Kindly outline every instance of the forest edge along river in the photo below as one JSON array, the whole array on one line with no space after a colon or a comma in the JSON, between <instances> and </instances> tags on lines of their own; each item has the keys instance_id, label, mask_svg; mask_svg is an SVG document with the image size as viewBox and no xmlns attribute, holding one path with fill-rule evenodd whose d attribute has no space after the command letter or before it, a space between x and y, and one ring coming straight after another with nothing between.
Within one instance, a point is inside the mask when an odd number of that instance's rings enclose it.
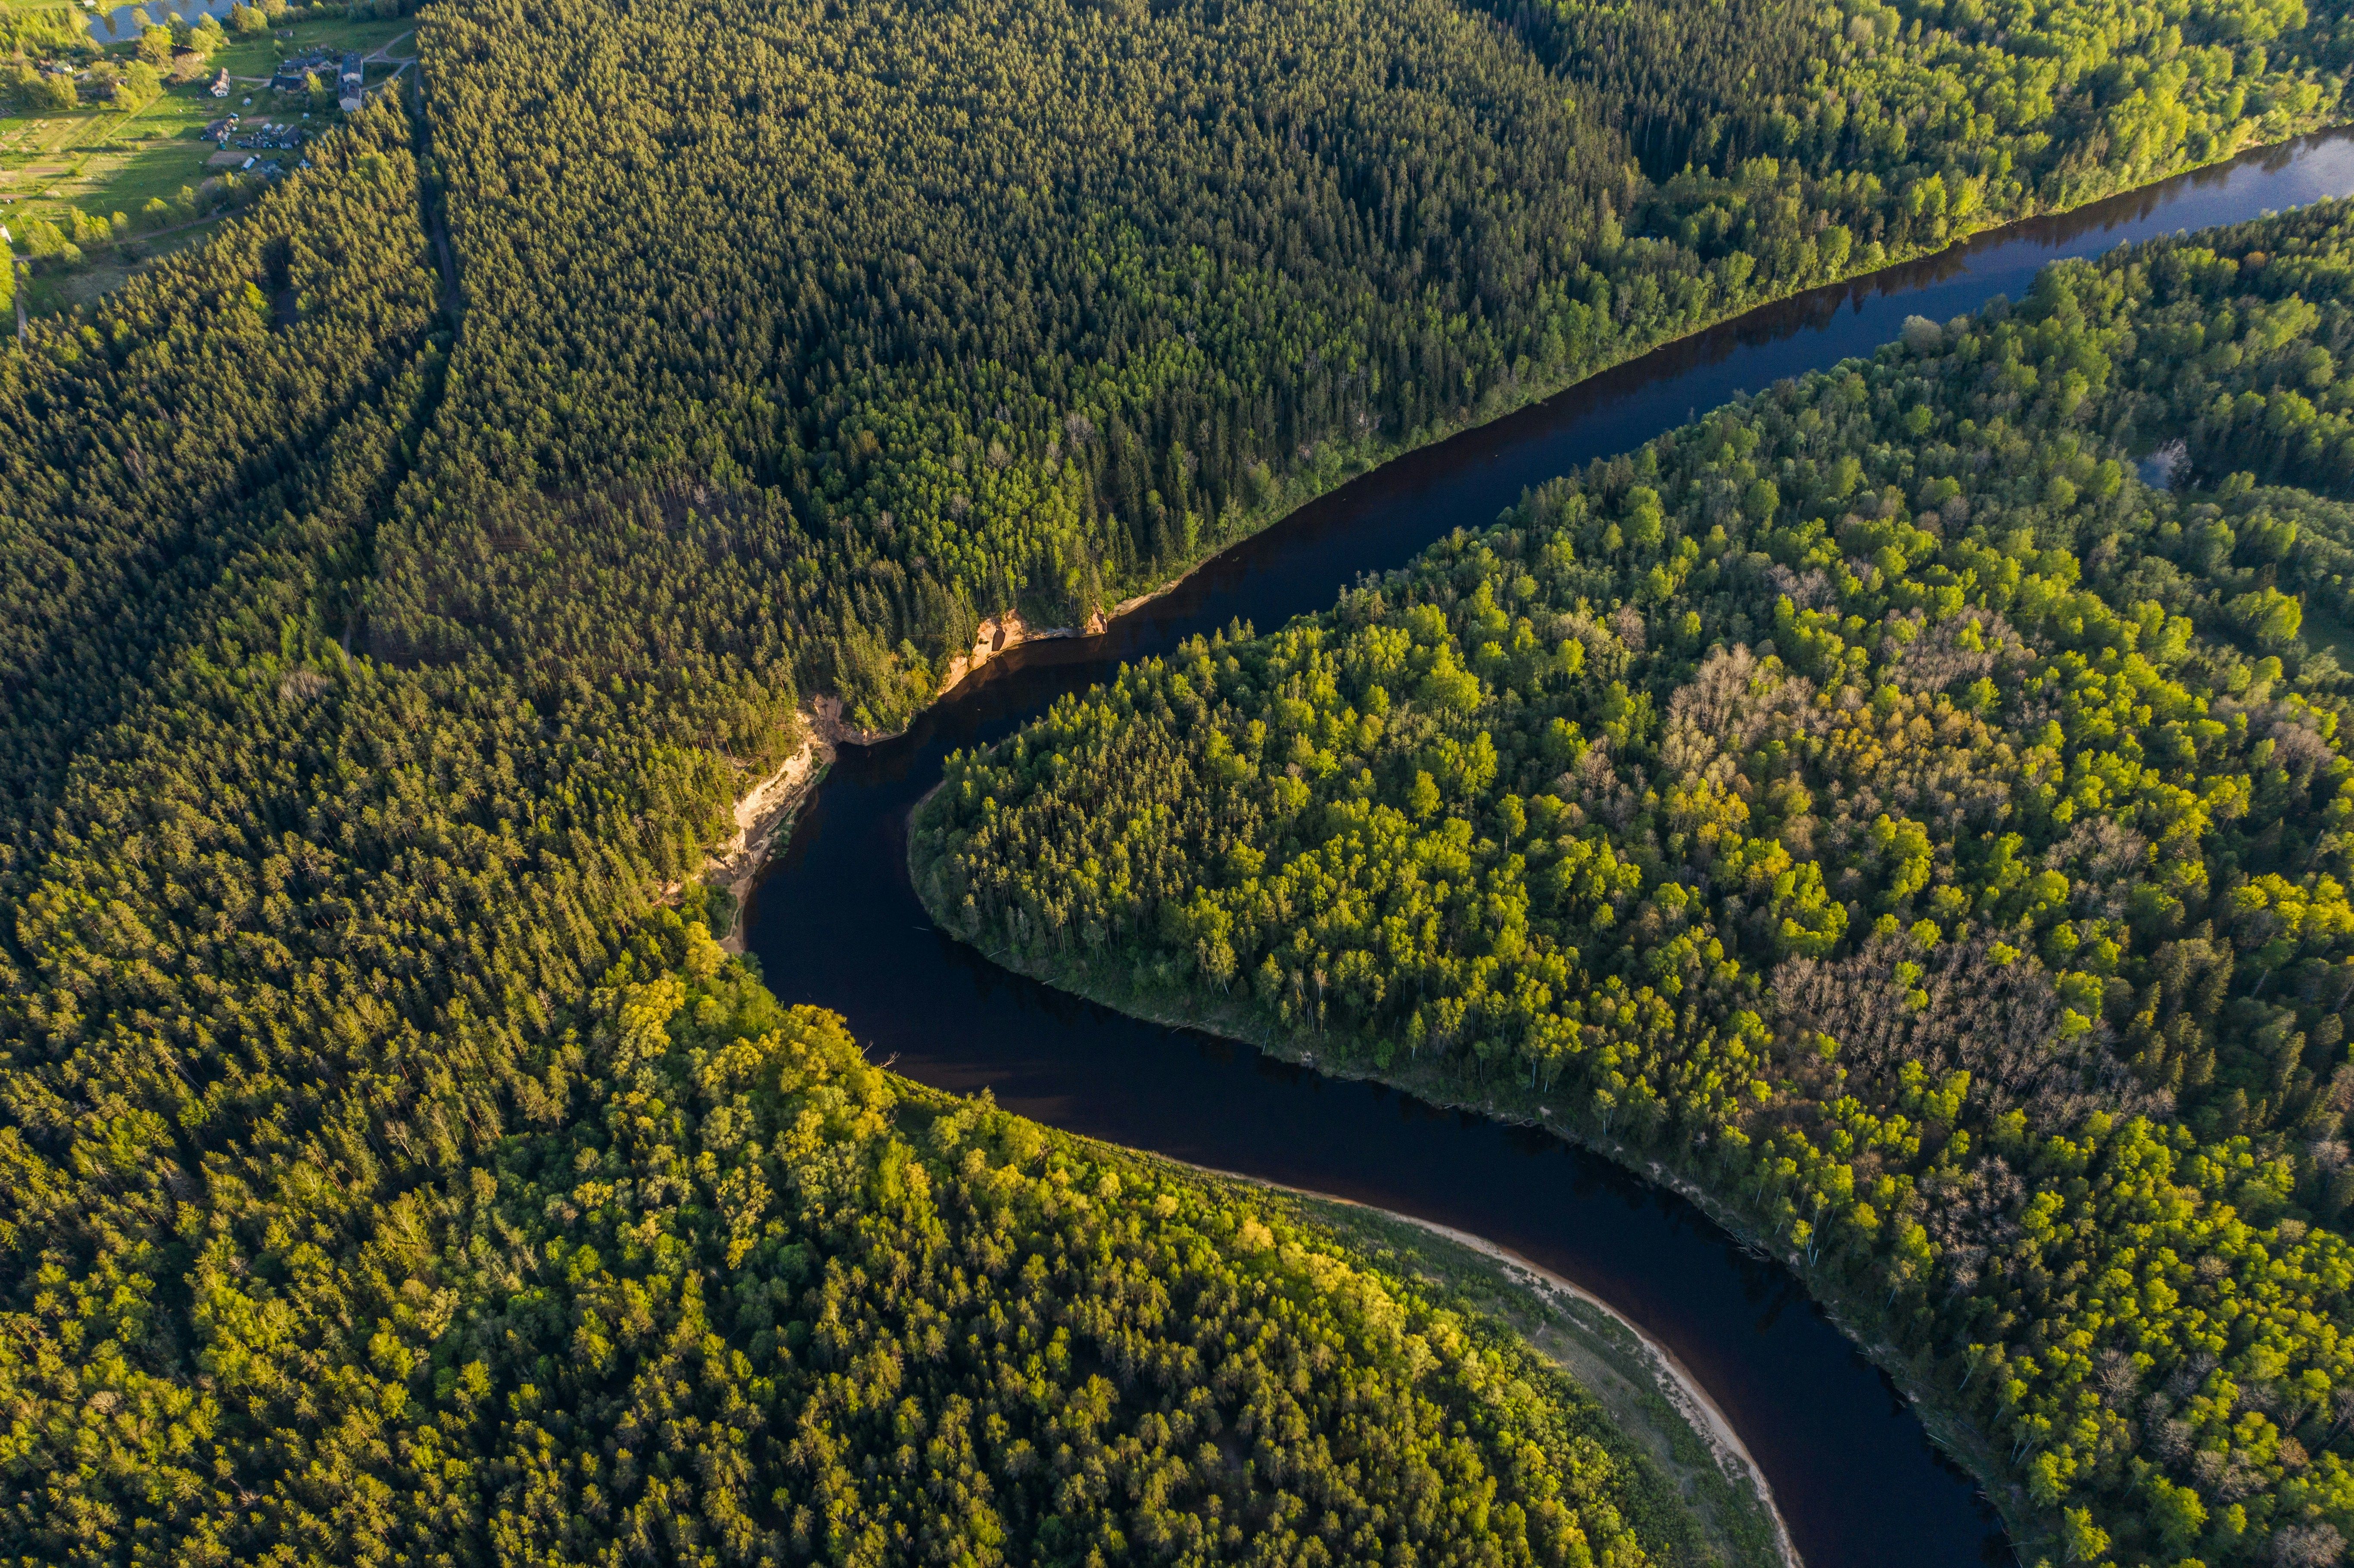
<instances>
[{"instance_id":1,"label":"forest edge along river","mask_svg":"<svg viewBox=\"0 0 2354 1568\"><path fill-rule=\"evenodd\" d=\"M907 812L938 780L947 754L993 741L1129 662L1240 620L1265 630L1330 603L1362 574L1394 568L1458 526L1483 526L1538 482L1644 441L1741 394L1874 350L1916 313L1942 322L2025 289L2044 263L2354 193L2354 131L2307 138L2078 209L1989 232L1936 255L1766 306L1666 345L1502 418L1406 454L1305 505L1089 637L1031 642L991 661L894 738L842 747L741 912L745 941L780 1001L832 1008L894 1070L939 1089L993 1092L1001 1107L1068 1130L1213 1169L1392 1212L1489 1243L1598 1299L1692 1378L1757 1461L1797 1552L1809 1568L1962 1565L2007 1561L2012 1549L1977 1482L1938 1450L1918 1414L1781 1265L1747 1249L1693 1202L1554 1134L1428 1105L1373 1082L1333 1077L1239 1044L1125 1015L1007 971L933 925L910 885L905 838Z\"/></svg>"},{"instance_id":2,"label":"forest edge along river","mask_svg":"<svg viewBox=\"0 0 2354 1568\"><path fill-rule=\"evenodd\" d=\"M1490 1241L1603 1300L1696 1379L1757 1460L1800 1556L1812 1568L1999 1563L2010 1555L1998 1517L1894 1388L1778 1264L1751 1253L1688 1200L1549 1133L1428 1106L1378 1084L1328 1076L1245 1045L1130 1017L1009 972L933 926L907 878L905 822L951 751L991 742L1127 662L1241 619L1265 630L1329 603L1361 574L1394 568L1455 527L1485 525L1529 487L1592 459L1631 449L1742 392L1873 351L1914 313L1943 321L2024 289L2044 263L2354 192L2354 132L2309 138L2076 210L1992 232L1935 256L1765 307L1671 344L1499 420L1407 454L1335 490L1217 556L1094 637L1031 642L986 664L895 738L843 747L742 912L747 945L779 999L832 1008L897 1073L949 1091L992 1090L1002 1107L1063 1128L1193 1163L1399 1213Z\"/></svg>"}]
</instances>

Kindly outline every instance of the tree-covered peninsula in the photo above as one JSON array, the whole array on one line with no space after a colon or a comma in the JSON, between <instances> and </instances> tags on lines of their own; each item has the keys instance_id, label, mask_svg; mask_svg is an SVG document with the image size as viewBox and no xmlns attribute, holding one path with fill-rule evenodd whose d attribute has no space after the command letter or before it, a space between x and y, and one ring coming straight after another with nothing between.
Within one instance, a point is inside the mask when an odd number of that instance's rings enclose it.
<instances>
[{"instance_id":1,"label":"tree-covered peninsula","mask_svg":"<svg viewBox=\"0 0 2354 1568\"><path fill-rule=\"evenodd\" d=\"M1531 493L1518 509L1271 635L1196 639L950 768L913 833L919 887L948 927L1062 984L1544 1123L1681 1172L1787 1255L1935 1399L1964 1414L2056 1561L2333 1563L2354 1531L2354 1175L2343 1009L2354 986L2354 771L2341 736L2354 453L2354 208L2336 205L2046 270L2028 298L1942 325L1919 319L1875 357L1785 385Z\"/></svg>"},{"instance_id":2,"label":"tree-covered peninsula","mask_svg":"<svg viewBox=\"0 0 2354 1568\"><path fill-rule=\"evenodd\" d=\"M141 1562L161 1542L183 1562L987 1563L1409 1562L1437 1565L1717 1563L1681 1500L1574 1383L1491 1323L1449 1307L1416 1277L1370 1269L1235 1189L1063 1138L979 1102L926 1093L871 1065L832 1014L779 1007L741 961L725 959L703 925L663 911L639 926L546 1061L535 1064L550 1113L490 1144L463 1170L404 1189L338 1275L333 1348L303 1347L269 1277L201 1267L202 1380L178 1393L120 1368L164 1327L152 1306L118 1298L84 1365L9 1368L14 1478L5 1533L15 1563ZM70 1299L91 1282L51 1277L44 1295ZM298 1245L288 1265L319 1271L328 1260Z\"/></svg>"}]
</instances>

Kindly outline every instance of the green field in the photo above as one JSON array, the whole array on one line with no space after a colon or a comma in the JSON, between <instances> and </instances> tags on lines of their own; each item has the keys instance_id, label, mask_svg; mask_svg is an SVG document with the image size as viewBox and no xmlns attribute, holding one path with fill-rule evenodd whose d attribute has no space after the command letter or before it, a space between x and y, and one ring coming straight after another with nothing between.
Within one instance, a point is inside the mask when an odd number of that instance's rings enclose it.
<instances>
[{"instance_id":1,"label":"green field","mask_svg":"<svg viewBox=\"0 0 2354 1568\"><path fill-rule=\"evenodd\" d=\"M194 185L203 179L205 158L215 149L196 138L204 124L223 111L199 84L174 87L141 111L126 114L104 109L0 118L0 205L23 245L22 219L36 217L58 221L71 206L94 214L135 213L151 197L173 198L183 185Z\"/></svg>"},{"instance_id":2,"label":"green field","mask_svg":"<svg viewBox=\"0 0 2354 1568\"><path fill-rule=\"evenodd\" d=\"M214 58L215 66L227 66L234 78L254 78L258 86L273 72L280 58L323 45L338 53L354 51L368 54L414 31L416 23L412 16L383 20L325 19L298 23L248 38L237 39ZM407 53L413 54L413 43L403 46Z\"/></svg>"},{"instance_id":3,"label":"green field","mask_svg":"<svg viewBox=\"0 0 2354 1568\"><path fill-rule=\"evenodd\" d=\"M89 304L134 274L166 256L208 240L221 220L216 217L140 241L144 257L134 264L111 252L82 267L24 280L19 285L27 316L37 318L79 305Z\"/></svg>"},{"instance_id":4,"label":"green field","mask_svg":"<svg viewBox=\"0 0 2354 1568\"><path fill-rule=\"evenodd\" d=\"M21 254L29 218L46 218L69 228L69 208L109 217L119 212L136 217L149 199L173 200L183 188L202 185L215 145L199 139L205 124L228 111L254 118L297 119L306 111L301 104L280 104L265 85L281 58L317 47L366 54L399 41L401 58L413 58L413 18L356 21L325 19L295 23L263 36L239 40L214 57L213 67L228 69L237 90L224 101L209 95L208 79L174 85L146 108L128 114L97 105L62 113L0 115L0 222L8 224ZM121 281L133 268L117 258L102 257L70 274L35 279L25 291L27 312L37 314L86 301ZM71 9L53 0L0 0L0 14ZM130 38L109 43L102 30L94 36L111 55L129 56L136 47ZM368 74L372 87L392 75L394 65L371 64ZM151 254L175 249L175 235L148 242ZM312 111L314 123L326 124L334 113ZM152 12L161 17L169 8L159 5Z\"/></svg>"}]
</instances>

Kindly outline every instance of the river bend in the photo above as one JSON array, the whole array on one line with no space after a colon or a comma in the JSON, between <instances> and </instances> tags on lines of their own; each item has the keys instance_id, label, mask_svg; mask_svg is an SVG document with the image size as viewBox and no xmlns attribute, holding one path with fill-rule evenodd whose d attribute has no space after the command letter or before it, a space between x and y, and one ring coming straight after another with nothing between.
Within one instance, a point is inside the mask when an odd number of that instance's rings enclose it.
<instances>
[{"instance_id":1,"label":"river bend","mask_svg":"<svg viewBox=\"0 0 2354 1568\"><path fill-rule=\"evenodd\" d=\"M2354 132L2309 138L2056 217L2017 224L1930 258L1766 307L1667 346L1530 408L1372 471L1225 552L1097 637L1030 644L988 665L893 740L844 748L747 904L747 943L779 999L830 1007L900 1074L952 1091L991 1089L1003 1107L1081 1134L1407 1213L1489 1239L1604 1299L1692 1372L1756 1457L1808 1568L1952 1568L2011 1560L1999 1520L1969 1478L1938 1452L1892 1383L1833 1327L1781 1266L1750 1254L1691 1204L1555 1138L1429 1107L1381 1086L1335 1079L1197 1033L1141 1022L1002 970L933 927L907 879L905 821L951 750L989 743L1132 660L1241 618L1263 631L1327 606L1362 574L1393 568L1457 526L1488 524L1529 486L1670 429L1743 392L1872 351L1914 313L1943 322L2003 294L2018 298L2044 262L2354 192Z\"/></svg>"}]
</instances>

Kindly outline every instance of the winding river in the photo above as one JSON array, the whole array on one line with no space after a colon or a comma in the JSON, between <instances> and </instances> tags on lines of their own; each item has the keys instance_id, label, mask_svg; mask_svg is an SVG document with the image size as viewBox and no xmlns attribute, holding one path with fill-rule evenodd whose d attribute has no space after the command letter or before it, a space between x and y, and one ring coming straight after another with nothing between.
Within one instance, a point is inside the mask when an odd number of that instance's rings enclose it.
<instances>
[{"instance_id":1,"label":"winding river","mask_svg":"<svg viewBox=\"0 0 2354 1568\"><path fill-rule=\"evenodd\" d=\"M1129 661L1241 617L1263 630L1327 605L1362 573L1395 567L1455 526L1485 524L1528 487L1590 459L1623 450L1749 389L1872 351L1914 313L1942 321L2025 288L2042 263L2354 192L2354 132L2338 132L2266 151L2063 216L2014 226L1922 260L1760 309L1354 480L1223 555L1095 638L1032 643L986 666L897 738L845 748L756 887L745 913L748 944L780 999L831 1007L902 1075L959 1092L991 1088L1002 1106L1065 1129L1395 1211L1490 1239L1605 1300L1689 1369L1755 1456L1808 1568L1935 1568L2009 1561L2010 1544L1976 1484L1936 1449L1914 1413L1778 1265L1751 1255L1687 1202L1552 1137L1429 1107L1381 1086L1330 1078L1230 1043L1130 1019L1006 972L934 927L909 886L903 838L907 814L952 750L990 742Z\"/></svg>"}]
</instances>

